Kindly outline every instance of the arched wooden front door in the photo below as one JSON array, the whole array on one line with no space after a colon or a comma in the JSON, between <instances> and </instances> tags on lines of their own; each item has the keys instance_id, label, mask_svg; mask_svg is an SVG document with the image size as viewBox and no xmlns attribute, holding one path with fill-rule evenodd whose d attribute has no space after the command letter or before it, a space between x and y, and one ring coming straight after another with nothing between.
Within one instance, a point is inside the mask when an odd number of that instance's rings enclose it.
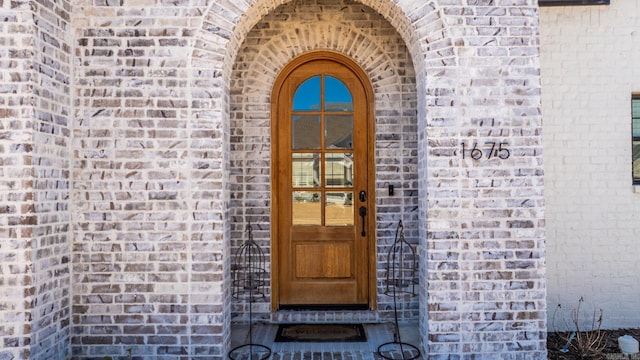
<instances>
[{"instance_id":1,"label":"arched wooden front door","mask_svg":"<svg viewBox=\"0 0 640 360\"><path fill-rule=\"evenodd\" d=\"M321 52L306 55L295 60L284 69L274 87L272 103L273 170L273 288L274 308L299 307L351 307L373 308L375 304L374 200L372 188L372 129L371 112L372 90L362 70L350 60L336 53Z\"/></svg>"}]
</instances>

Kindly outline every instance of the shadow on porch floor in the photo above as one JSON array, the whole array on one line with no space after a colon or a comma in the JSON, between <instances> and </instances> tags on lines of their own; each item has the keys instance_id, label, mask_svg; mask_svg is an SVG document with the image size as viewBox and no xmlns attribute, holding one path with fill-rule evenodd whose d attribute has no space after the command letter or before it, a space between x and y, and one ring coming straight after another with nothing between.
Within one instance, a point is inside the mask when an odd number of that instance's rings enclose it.
<instances>
[{"instance_id":1,"label":"shadow on porch floor","mask_svg":"<svg viewBox=\"0 0 640 360\"><path fill-rule=\"evenodd\" d=\"M268 346L272 352L271 359L276 360L355 360L384 359L377 354L379 345L393 341L393 324L389 323L382 324L364 324L368 342L352 343L279 343L274 342L278 326L277 324L262 324L254 325L252 329L253 343ZM413 345L422 351L419 333L417 324L400 324L400 331L402 342ZM238 346L251 343L249 336L249 326L244 324L233 324L232 329L232 350ZM233 354L235 360L250 359L249 351L251 347L246 346ZM382 350L389 351L384 355L393 359L403 359L399 349L385 346ZM415 357L415 353L411 353L405 348L405 358ZM260 357L255 355L260 349L253 348L255 360Z\"/></svg>"}]
</instances>

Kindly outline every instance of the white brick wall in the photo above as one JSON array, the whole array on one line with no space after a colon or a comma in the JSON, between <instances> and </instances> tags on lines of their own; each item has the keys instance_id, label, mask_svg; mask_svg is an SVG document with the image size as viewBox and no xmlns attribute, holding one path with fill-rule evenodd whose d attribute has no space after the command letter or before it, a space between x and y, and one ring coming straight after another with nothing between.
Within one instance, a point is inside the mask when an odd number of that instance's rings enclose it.
<instances>
[{"instance_id":1,"label":"white brick wall","mask_svg":"<svg viewBox=\"0 0 640 360\"><path fill-rule=\"evenodd\" d=\"M604 312L604 326L610 328L640 327L640 265L638 247L640 243L640 193L634 193L631 183L631 93L640 91L640 3L636 1L614 1L608 6L542 8L540 17L543 100L547 235L547 276L549 317L558 305L568 309L577 306L579 297L584 297L588 308L602 308Z\"/></svg>"}]
</instances>

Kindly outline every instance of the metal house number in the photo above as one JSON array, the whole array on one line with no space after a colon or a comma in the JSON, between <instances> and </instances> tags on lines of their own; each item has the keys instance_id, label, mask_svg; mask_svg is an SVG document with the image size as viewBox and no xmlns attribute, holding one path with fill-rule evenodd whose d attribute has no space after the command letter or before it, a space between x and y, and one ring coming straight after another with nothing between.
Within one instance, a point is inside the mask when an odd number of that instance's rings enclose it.
<instances>
[{"instance_id":1,"label":"metal house number","mask_svg":"<svg viewBox=\"0 0 640 360\"><path fill-rule=\"evenodd\" d=\"M508 142L503 142L488 141L484 143L484 147L479 147L478 142L474 142L472 147L469 149L464 141L461 143L462 149L462 158L465 159L467 155L475 160L481 160L484 156L488 160L493 158L508 159L511 155L511 151L507 148Z\"/></svg>"}]
</instances>

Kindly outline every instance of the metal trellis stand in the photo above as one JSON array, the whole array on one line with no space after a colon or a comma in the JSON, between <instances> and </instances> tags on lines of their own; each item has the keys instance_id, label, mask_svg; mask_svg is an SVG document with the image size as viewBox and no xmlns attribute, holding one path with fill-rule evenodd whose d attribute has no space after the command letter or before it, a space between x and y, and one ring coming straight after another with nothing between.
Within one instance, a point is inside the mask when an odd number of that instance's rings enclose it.
<instances>
[{"instance_id":1,"label":"metal trellis stand","mask_svg":"<svg viewBox=\"0 0 640 360\"><path fill-rule=\"evenodd\" d=\"M380 345L377 350L377 354L384 359L391 360L401 359L406 360L413 360L418 358L421 354L419 349L415 346L411 344L402 342L398 321L397 300L398 296L407 296L411 297L416 296L415 288L417 281L416 275L417 271L416 253L413 247L404 238L402 221L400 220L396 229L395 240L387 255L386 284L385 294L393 297L395 327L394 332L394 340Z\"/></svg>"},{"instance_id":2,"label":"metal trellis stand","mask_svg":"<svg viewBox=\"0 0 640 360\"><path fill-rule=\"evenodd\" d=\"M248 238L235 254L233 261L233 283L232 296L236 299L249 301L249 343L238 346L232 349L228 355L231 360L247 359L251 360L255 359L264 360L271 356L272 350L267 346L253 343L253 315L252 308L256 298L265 298L265 280L267 276L265 266L265 257L262 250L253 239L251 223L249 223L246 228Z\"/></svg>"}]
</instances>

